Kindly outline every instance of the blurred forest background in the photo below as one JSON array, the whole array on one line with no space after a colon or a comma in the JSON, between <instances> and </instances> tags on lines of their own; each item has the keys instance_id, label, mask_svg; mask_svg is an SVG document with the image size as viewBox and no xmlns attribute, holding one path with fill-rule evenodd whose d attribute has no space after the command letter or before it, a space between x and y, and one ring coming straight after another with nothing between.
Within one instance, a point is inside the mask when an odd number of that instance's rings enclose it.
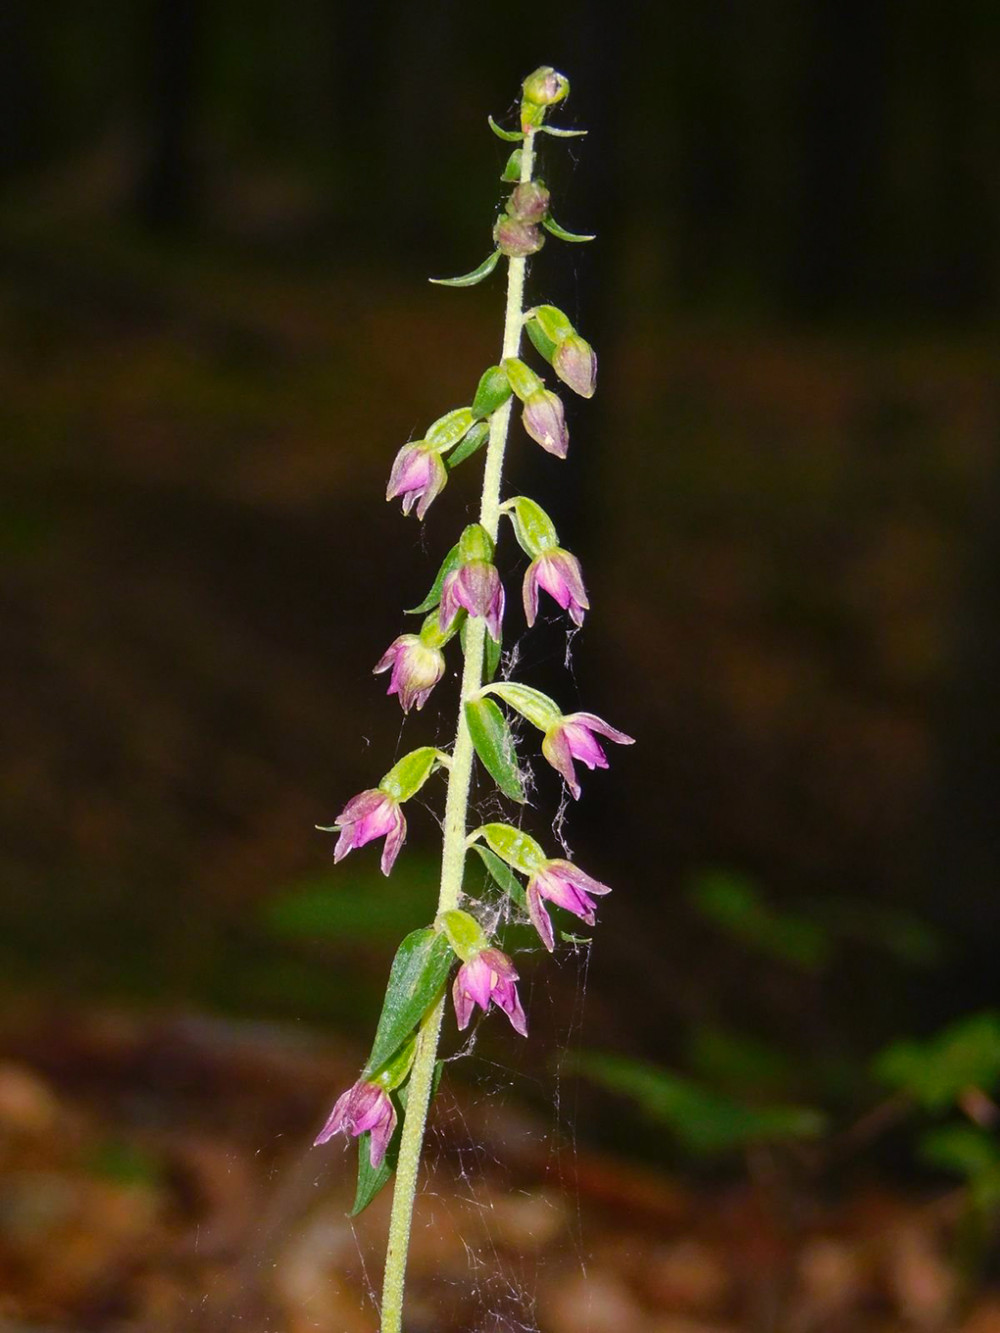
<instances>
[{"instance_id":1,"label":"blurred forest background","mask_svg":"<svg viewBox=\"0 0 1000 1333\"><path fill-rule=\"evenodd\" d=\"M524 966L535 1038L523 1051L494 1022L453 1078L470 1089L497 1061L508 1101L550 1135L557 1082L601 1204L678 1220L634 1163L691 1173L711 1192L746 1176L770 1198L806 1150L774 1141L845 1131L886 1104L889 1133L836 1178L946 1194L956 1174L979 1182L982 1205L960 1271L987 1280L1000 1157L993 1141L1000 849L993 774L1000 735L1000 454L996 340L1000 281L1000 7L874 0L712 0L558 6L180 0L14 1L0 16L0 325L2 697L0 1124L11 1182L0 1193L0 1263L16 1293L0 1317L100 1329L191 1317L186 1226L258 1152L287 1180L339 1083L362 1062L395 942L432 912L437 841L433 818L417 809L397 875L383 882L369 848L333 873L329 836L313 832L411 746L449 737L454 685L405 723L370 668L404 623L473 503L475 464L458 473L420 531L381 500L395 449L470 394L500 343L500 279L458 293L425 279L469 270L487 255L506 153L485 120L508 121L521 77L541 61L566 70L573 92L559 121L590 136L543 146L555 217L596 244L548 247L532 264L530 293L563 306L602 358L598 397L571 410L569 462L517 447L509 487L539 495L584 566L594 606L567 673L561 622L525 638L515 598L508 625L534 683L638 736L569 812L568 836L581 863L612 884L591 958ZM779 1317L795 1261L786 1216L745 1267L775 1279L754 1306L729 1293L685 1316L709 1327L869 1328ZM636 1295L609 1259L610 1288L639 1302L606 1326L559 1304L476 1328L667 1329L663 1291ZM249 1166L221 1248L196 1262L223 1269L246 1250L245 1217L275 1184ZM136 1273L134 1192L145 1190L143 1246L166 1227L174 1270ZM956 1118L951 1149L921 1151L909 1129L911 1110ZM279 1326L370 1330L355 1294L341 1311ZM41 1257L75 1226L82 1237L62 1269ZM539 773L538 836L559 791ZM926 1325L957 1328L953 1288ZM553 1051L592 1076L552 1072ZM934 1050L951 1070L928 1092Z\"/></svg>"}]
</instances>

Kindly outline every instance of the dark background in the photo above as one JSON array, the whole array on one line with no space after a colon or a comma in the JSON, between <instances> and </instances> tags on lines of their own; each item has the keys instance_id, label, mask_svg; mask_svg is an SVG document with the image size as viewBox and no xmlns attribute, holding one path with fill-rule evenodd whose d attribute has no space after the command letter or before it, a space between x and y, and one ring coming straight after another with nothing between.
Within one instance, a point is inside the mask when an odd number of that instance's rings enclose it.
<instances>
[{"instance_id":1,"label":"dark background","mask_svg":"<svg viewBox=\"0 0 1000 1333\"><path fill-rule=\"evenodd\" d=\"M427 276L467 271L487 254L505 153L484 118L509 120L521 77L542 61L569 73L573 95L558 119L591 135L542 145L558 220L599 235L592 247L549 246L531 265L530 294L562 304L602 357L599 396L569 405L572 451L563 465L516 435L509 486L537 494L584 565L594 606L567 673L559 620L525 638L516 596L507 622L528 679L636 734L569 812L568 835L581 864L612 883L590 965L583 1036L576 1020L580 967L527 959L539 1037L528 1060L544 1070L555 1038L676 1062L701 1024L719 1024L858 1069L890 1037L924 1030L995 998L999 842L991 777L999 727L997 371L1000 8L844 0L487 6L177 0L6 7L0 43L2 366L2 931L3 986L10 1008L100 1004L237 1013L334 1025L362 1052L395 940L432 912L436 842L433 819L414 807L407 853L387 886L368 848L332 872L329 837L314 832L407 748L451 735L454 682L405 723L370 671L475 504L477 463L459 471L420 531L381 500L394 451L443 411L466 400L500 344L501 281L459 292L428 286ZM690 886L721 874L749 877L775 911L802 912L831 936L820 967L745 946L691 903ZM545 838L559 790L541 773L532 831ZM614 1136L614 1114L584 1105L581 1124Z\"/></svg>"}]
</instances>

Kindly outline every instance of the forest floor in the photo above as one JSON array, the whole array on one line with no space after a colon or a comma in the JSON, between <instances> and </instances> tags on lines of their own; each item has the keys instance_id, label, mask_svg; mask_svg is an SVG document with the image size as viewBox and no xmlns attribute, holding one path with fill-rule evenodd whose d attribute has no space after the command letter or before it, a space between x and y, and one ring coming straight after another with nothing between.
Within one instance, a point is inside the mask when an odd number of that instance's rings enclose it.
<instances>
[{"instance_id":1,"label":"forest floor","mask_svg":"<svg viewBox=\"0 0 1000 1333\"><path fill-rule=\"evenodd\" d=\"M353 1191L353 1152L307 1146L335 1090L353 1076L355 1055L294 1028L188 1016L138 1016L108 1009L86 1013L23 1013L0 1030L0 1329L172 1333L239 1328L301 1333L375 1333L374 1293L386 1223L388 1190L355 1222L348 1217ZM551 1126L517 1105L448 1086L443 1094L415 1224L408 1331L456 1333L537 1330L541 1333L884 1333L1000 1330L1000 1296L962 1296L952 1262L956 1217L953 1197L912 1197L870 1184L838 1199L777 1200L764 1179L697 1185L573 1143L553 1144Z\"/></svg>"}]
</instances>

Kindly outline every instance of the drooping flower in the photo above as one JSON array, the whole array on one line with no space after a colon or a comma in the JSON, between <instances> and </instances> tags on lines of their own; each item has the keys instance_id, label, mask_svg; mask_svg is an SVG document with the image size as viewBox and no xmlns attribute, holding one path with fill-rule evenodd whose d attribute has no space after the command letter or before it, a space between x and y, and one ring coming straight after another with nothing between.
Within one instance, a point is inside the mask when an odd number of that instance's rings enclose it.
<instances>
[{"instance_id":1,"label":"drooping flower","mask_svg":"<svg viewBox=\"0 0 1000 1333\"><path fill-rule=\"evenodd\" d=\"M432 690L445 673L445 659L439 648L428 646L418 635L405 634L396 638L373 669L375 675L392 669L387 695L397 694L404 712L415 706L418 711L423 707Z\"/></svg>"},{"instance_id":2,"label":"drooping flower","mask_svg":"<svg viewBox=\"0 0 1000 1333\"><path fill-rule=\"evenodd\" d=\"M398 452L391 470L386 492L387 501L402 495L402 507L405 514L409 513L416 503L417 518L423 519L429 506L447 483L447 469L439 453L423 441L407 443Z\"/></svg>"},{"instance_id":3,"label":"drooping flower","mask_svg":"<svg viewBox=\"0 0 1000 1333\"><path fill-rule=\"evenodd\" d=\"M554 946L554 933L550 918L543 905L545 899L568 911L590 925L595 923L595 906L590 895L601 896L611 892L610 888L586 874L568 861L560 859L550 859L532 873L526 889L529 916L546 948L552 953Z\"/></svg>"},{"instance_id":4,"label":"drooping flower","mask_svg":"<svg viewBox=\"0 0 1000 1333\"><path fill-rule=\"evenodd\" d=\"M532 561L525 574L523 586L523 599L526 618L529 627L534 624L538 609L538 588L546 591L571 618L577 626L582 625L585 613L590 607L578 560L570 553L558 546L544 551Z\"/></svg>"},{"instance_id":5,"label":"drooping flower","mask_svg":"<svg viewBox=\"0 0 1000 1333\"><path fill-rule=\"evenodd\" d=\"M488 632L496 642L500 642L502 621L505 605L505 593L497 569L488 560L474 559L462 564L446 576L441 589L440 618L441 631L447 632L460 610L464 609L472 616L480 616L485 619Z\"/></svg>"},{"instance_id":6,"label":"drooping flower","mask_svg":"<svg viewBox=\"0 0 1000 1333\"><path fill-rule=\"evenodd\" d=\"M458 1029L465 1029L470 1021L475 1004L486 1013L492 1001L507 1014L513 1028L522 1036L527 1036L526 1020L518 995L516 985L518 974L510 958L501 951L493 948L486 948L477 953L459 968L453 987L453 997Z\"/></svg>"},{"instance_id":7,"label":"drooping flower","mask_svg":"<svg viewBox=\"0 0 1000 1333\"><path fill-rule=\"evenodd\" d=\"M341 861L349 852L383 836L385 841L381 859L381 872L388 877L406 838L406 821L399 801L379 789L368 789L353 797L346 805L335 821L335 825L340 831L334 854L335 863Z\"/></svg>"},{"instance_id":8,"label":"drooping flower","mask_svg":"<svg viewBox=\"0 0 1000 1333\"><path fill-rule=\"evenodd\" d=\"M360 1080L338 1098L326 1123L314 1142L314 1146L325 1144L339 1131L355 1137L370 1130L369 1158L372 1168L377 1169L382 1163L397 1122L396 1110L386 1090L378 1085Z\"/></svg>"},{"instance_id":9,"label":"drooping flower","mask_svg":"<svg viewBox=\"0 0 1000 1333\"><path fill-rule=\"evenodd\" d=\"M558 343L552 356L552 367L561 380L565 383L577 394L588 399L592 397L596 389L597 357L591 345L578 335L573 334Z\"/></svg>"},{"instance_id":10,"label":"drooping flower","mask_svg":"<svg viewBox=\"0 0 1000 1333\"><path fill-rule=\"evenodd\" d=\"M541 389L528 395L524 402L522 421L527 434L548 452L563 459L567 456L569 439L562 402L553 391Z\"/></svg>"},{"instance_id":11,"label":"drooping flower","mask_svg":"<svg viewBox=\"0 0 1000 1333\"><path fill-rule=\"evenodd\" d=\"M591 713L582 712L566 715L546 730L542 743L542 755L562 776L574 798L579 799L581 791L574 769L574 760L579 760L591 770L609 767L604 751L595 736L595 732L618 744L629 745L634 744L634 738L612 727L602 719Z\"/></svg>"}]
</instances>

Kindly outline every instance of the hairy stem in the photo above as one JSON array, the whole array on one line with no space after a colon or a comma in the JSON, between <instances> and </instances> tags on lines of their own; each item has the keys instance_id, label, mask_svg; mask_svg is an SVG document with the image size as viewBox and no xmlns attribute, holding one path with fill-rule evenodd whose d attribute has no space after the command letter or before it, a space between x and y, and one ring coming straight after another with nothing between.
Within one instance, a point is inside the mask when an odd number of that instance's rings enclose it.
<instances>
[{"instance_id":1,"label":"hairy stem","mask_svg":"<svg viewBox=\"0 0 1000 1333\"><path fill-rule=\"evenodd\" d=\"M401 1333L406 1265L417 1181L445 1001L443 992L420 1026L410 1081L394 1187L383 1287L381 1333ZM438 915L457 907L461 897L466 848L469 799L474 751L465 716L465 705L482 686L486 627L483 617L470 617L466 625L465 652L455 742L451 759L446 802ZM491 416L479 520L495 543L498 533L502 468L513 399L509 400ZM520 349L526 260L522 258L509 258L502 358L517 356ZM521 183L531 181L534 155L534 131L529 129L524 138L521 161Z\"/></svg>"}]
</instances>

